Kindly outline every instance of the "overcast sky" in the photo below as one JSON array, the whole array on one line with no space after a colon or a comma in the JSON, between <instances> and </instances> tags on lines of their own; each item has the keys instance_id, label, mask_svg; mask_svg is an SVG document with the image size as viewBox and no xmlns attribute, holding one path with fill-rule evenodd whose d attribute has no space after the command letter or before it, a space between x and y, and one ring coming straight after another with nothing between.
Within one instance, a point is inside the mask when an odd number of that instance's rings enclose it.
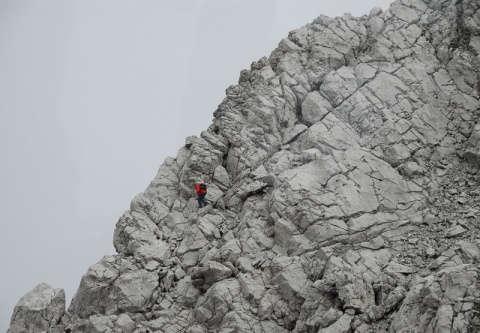
<instances>
[{"instance_id":1,"label":"overcast sky","mask_svg":"<svg viewBox=\"0 0 480 333\"><path fill-rule=\"evenodd\" d=\"M263 56L267 56L290 31L310 22L319 15L338 16L348 12L356 16L367 14L374 7L388 8L392 0L291 0L287 1L253 0L130 0L57 0L0 0L0 279L0 332L7 330L17 300L40 282L45 282L56 288L64 288L69 303L87 269L107 254L115 254L112 242L115 223L136 195L145 189L166 157L175 155L187 135L198 135L210 125L213 112L224 97L227 86L237 83L240 71Z\"/></svg>"}]
</instances>

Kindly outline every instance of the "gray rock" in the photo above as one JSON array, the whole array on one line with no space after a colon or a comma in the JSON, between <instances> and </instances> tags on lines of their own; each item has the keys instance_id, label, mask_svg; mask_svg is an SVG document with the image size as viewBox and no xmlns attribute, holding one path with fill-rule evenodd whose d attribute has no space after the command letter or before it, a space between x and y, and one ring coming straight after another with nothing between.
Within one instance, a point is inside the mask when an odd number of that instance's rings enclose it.
<instances>
[{"instance_id":1,"label":"gray rock","mask_svg":"<svg viewBox=\"0 0 480 333\"><path fill-rule=\"evenodd\" d=\"M424 219L424 223L429 224L433 224L437 223L438 219L435 215L431 214L427 214Z\"/></svg>"},{"instance_id":2,"label":"gray rock","mask_svg":"<svg viewBox=\"0 0 480 333\"><path fill-rule=\"evenodd\" d=\"M284 135L283 142L281 143L286 144L287 144L296 139L297 137L308 129L308 127L302 124L297 124L292 128L287 130Z\"/></svg>"},{"instance_id":3,"label":"gray rock","mask_svg":"<svg viewBox=\"0 0 480 333\"><path fill-rule=\"evenodd\" d=\"M401 143L400 143L390 147L385 150L385 158L388 163L395 167L401 165L399 164L403 163L409 159L411 155L411 151L408 147Z\"/></svg>"},{"instance_id":4,"label":"gray rock","mask_svg":"<svg viewBox=\"0 0 480 333\"><path fill-rule=\"evenodd\" d=\"M461 265L441 270L433 276L429 276L422 279L409 290L401 306L394 319L390 328L394 332L402 332L406 330L435 331L450 332L455 315L450 304L460 298L463 298L470 287L475 284L477 276L477 271L470 265ZM460 331L467 328L463 325Z\"/></svg>"},{"instance_id":5,"label":"gray rock","mask_svg":"<svg viewBox=\"0 0 480 333\"><path fill-rule=\"evenodd\" d=\"M317 332L319 333L347 333L351 331L350 327L354 317L354 315L345 313L339 320L338 320L333 324L326 328L321 329Z\"/></svg>"},{"instance_id":6,"label":"gray rock","mask_svg":"<svg viewBox=\"0 0 480 333\"><path fill-rule=\"evenodd\" d=\"M480 258L480 250L478 246L473 243L472 243L465 241L461 241L457 243L460 247L460 249L464 255L468 258L469 261L474 262L478 261Z\"/></svg>"},{"instance_id":7,"label":"gray rock","mask_svg":"<svg viewBox=\"0 0 480 333\"><path fill-rule=\"evenodd\" d=\"M371 281L364 279L356 267L348 265L348 264L338 257L332 256L327 263L322 283L327 286L329 285L334 287L338 294L339 299L342 301L344 309L353 309L357 312L363 312L370 306L374 304L375 300L373 288Z\"/></svg>"},{"instance_id":8,"label":"gray rock","mask_svg":"<svg viewBox=\"0 0 480 333\"><path fill-rule=\"evenodd\" d=\"M298 233L298 231L295 225L291 222L287 220L283 219L278 219L275 223L274 227L275 237L275 243L280 246L282 246L286 248L288 248L288 247L293 235Z\"/></svg>"},{"instance_id":9,"label":"gray rock","mask_svg":"<svg viewBox=\"0 0 480 333\"><path fill-rule=\"evenodd\" d=\"M183 254L189 251L193 251L198 250L209 244L209 242L205 236L197 226L192 226L188 231L186 236L181 243L178 249L177 254Z\"/></svg>"},{"instance_id":10,"label":"gray rock","mask_svg":"<svg viewBox=\"0 0 480 333\"><path fill-rule=\"evenodd\" d=\"M157 272L139 269L126 260L117 258L112 256L106 256L98 263L90 267L88 271L83 277L78 290L73 299L68 311L73 314L85 318L93 314L104 314L111 315L127 311L135 312L144 307L148 303L159 283Z\"/></svg>"},{"instance_id":11,"label":"gray rock","mask_svg":"<svg viewBox=\"0 0 480 333\"><path fill-rule=\"evenodd\" d=\"M10 327L7 332L9 333L18 332L46 332L53 328L59 323L65 312L65 294L63 289L54 289L45 283L41 283L21 298L15 307L10 323Z\"/></svg>"},{"instance_id":12,"label":"gray rock","mask_svg":"<svg viewBox=\"0 0 480 333\"><path fill-rule=\"evenodd\" d=\"M114 243L118 255L105 257L85 274L69 309L59 325L51 327L52 332L61 332L64 324L79 332L229 332L462 332L476 323L475 305L480 295L478 288L479 228L476 213L480 204L478 167L480 134L477 112L480 106L479 76L480 22L478 15L480 4L475 0L396 0L386 12L376 9L358 19L349 14L335 18L321 17L289 34L269 56L254 62L249 70L242 70L237 84L226 89L226 96L215 111L212 125L198 137L189 137L175 158L167 158L146 190L137 196L115 226ZM207 199L211 205L199 210L194 197L192 180L201 177L210 185ZM8 333L21 332L24 328L13 325Z\"/></svg>"},{"instance_id":13,"label":"gray rock","mask_svg":"<svg viewBox=\"0 0 480 333\"><path fill-rule=\"evenodd\" d=\"M209 289L208 289L203 298L199 300L195 307L195 315L200 317L202 321L212 326L218 326L222 321L225 315L234 307L234 303L236 303L240 294L240 286L238 281L234 279L226 279L215 284Z\"/></svg>"},{"instance_id":14,"label":"gray rock","mask_svg":"<svg viewBox=\"0 0 480 333\"><path fill-rule=\"evenodd\" d=\"M457 237L466 233L467 231L468 230L459 225L457 225L453 227L446 230L445 233L445 237Z\"/></svg>"},{"instance_id":15,"label":"gray rock","mask_svg":"<svg viewBox=\"0 0 480 333\"><path fill-rule=\"evenodd\" d=\"M247 300L252 300L254 304L258 304L263 297L266 292L266 289L263 282L260 278L254 278L249 274L245 274L241 273L243 274L239 274L238 279L240 283L242 293Z\"/></svg>"},{"instance_id":16,"label":"gray rock","mask_svg":"<svg viewBox=\"0 0 480 333\"><path fill-rule=\"evenodd\" d=\"M172 293L176 296L176 301L180 304L187 307L193 307L197 300L200 295L200 290L199 290L193 286L192 281L190 276L187 276L180 280Z\"/></svg>"},{"instance_id":17,"label":"gray rock","mask_svg":"<svg viewBox=\"0 0 480 333\"><path fill-rule=\"evenodd\" d=\"M385 270L391 272L395 273L410 274L414 273L414 269L413 269L410 267L396 263L392 263L394 262L390 263L385 267Z\"/></svg>"},{"instance_id":18,"label":"gray rock","mask_svg":"<svg viewBox=\"0 0 480 333\"><path fill-rule=\"evenodd\" d=\"M125 272L118 277L113 284L112 290L109 296L109 303L106 310L106 313L129 312L137 312L144 308L148 303L159 283L156 272L149 272L145 270L137 270L132 272Z\"/></svg>"},{"instance_id":19,"label":"gray rock","mask_svg":"<svg viewBox=\"0 0 480 333\"><path fill-rule=\"evenodd\" d=\"M206 284L211 285L216 282L229 278L232 274L232 270L224 265L220 263L214 261L210 261L203 267L202 272L203 277Z\"/></svg>"},{"instance_id":20,"label":"gray rock","mask_svg":"<svg viewBox=\"0 0 480 333\"><path fill-rule=\"evenodd\" d=\"M198 227L199 229L208 240L218 239L221 237L220 234L219 229L208 219L204 218L200 218L199 221Z\"/></svg>"},{"instance_id":21,"label":"gray rock","mask_svg":"<svg viewBox=\"0 0 480 333\"><path fill-rule=\"evenodd\" d=\"M466 160L472 164L478 167L480 167L480 148L476 147L467 147L465 151L463 155L463 156L465 159Z\"/></svg>"},{"instance_id":22,"label":"gray rock","mask_svg":"<svg viewBox=\"0 0 480 333\"><path fill-rule=\"evenodd\" d=\"M124 314L120 314L115 322L115 327L118 327L122 333L132 333L135 329L135 323L128 315Z\"/></svg>"},{"instance_id":23,"label":"gray rock","mask_svg":"<svg viewBox=\"0 0 480 333\"><path fill-rule=\"evenodd\" d=\"M185 142L185 146L186 148L190 148L193 144L197 138L196 136L190 136L186 138Z\"/></svg>"},{"instance_id":24,"label":"gray rock","mask_svg":"<svg viewBox=\"0 0 480 333\"><path fill-rule=\"evenodd\" d=\"M341 67L338 71L333 71L327 75L320 89L320 94L334 107L338 106L342 101L355 92L358 88L356 77L353 69L349 67ZM320 104L329 105L322 101ZM318 98L315 99L319 100Z\"/></svg>"},{"instance_id":25,"label":"gray rock","mask_svg":"<svg viewBox=\"0 0 480 333\"><path fill-rule=\"evenodd\" d=\"M86 327L86 331L94 333L109 332L113 332L112 328L113 324L110 317L95 315L90 317L89 316Z\"/></svg>"},{"instance_id":26,"label":"gray rock","mask_svg":"<svg viewBox=\"0 0 480 333\"><path fill-rule=\"evenodd\" d=\"M228 190L231 185L230 177L225 169L222 165L218 165L214 170L213 181L219 186L221 190Z\"/></svg>"},{"instance_id":27,"label":"gray rock","mask_svg":"<svg viewBox=\"0 0 480 333\"><path fill-rule=\"evenodd\" d=\"M322 120L328 113L332 111L332 107L330 103L326 99L321 96L319 92L315 91L308 94L303 102L301 106L302 112L302 118L304 122L308 127Z\"/></svg>"},{"instance_id":28,"label":"gray rock","mask_svg":"<svg viewBox=\"0 0 480 333\"><path fill-rule=\"evenodd\" d=\"M429 327L431 327L434 332L447 333L452 331L452 325L454 314L453 308L449 305L442 305L438 310L436 315Z\"/></svg>"},{"instance_id":29,"label":"gray rock","mask_svg":"<svg viewBox=\"0 0 480 333\"><path fill-rule=\"evenodd\" d=\"M272 284L278 287L277 289L284 300L294 302L305 298L308 288L311 284L311 283L299 262L291 261L289 259L285 258L271 264L276 266L275 271L279 271L272 277Z\"/></svg>"}]
</instances>

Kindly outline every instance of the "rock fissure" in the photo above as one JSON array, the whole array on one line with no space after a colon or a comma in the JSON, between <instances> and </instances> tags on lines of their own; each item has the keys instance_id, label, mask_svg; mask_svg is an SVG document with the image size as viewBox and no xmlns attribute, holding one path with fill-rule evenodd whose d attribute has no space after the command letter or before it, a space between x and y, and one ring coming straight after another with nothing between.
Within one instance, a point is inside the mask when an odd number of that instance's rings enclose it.
<instances>
[{"instance_id":1,"label":"rock fissure","mask_svg":"<svg viewBox=\"0 0 480 333\"><path fill-rule=\"evenodd\" d=\"M15 308L9 333L41 331L48 327L53 332L172 332L203 333L212 332L348 332L465 331L480 325L474 307L480 300L477 263L480 259L480 233L476 214L480 209L480 196L473 190L480 180L480 130L478 126L480 67L475 55L480 53L479 5L473 0L397 0L386 12L376 9L359 19L348 15L333 19L323 16L290 34L268 58L262 58L240 73L239 84L228 88L211 127L199 137L189 137L176 157L167 159L146 191L133 200L130 210L119 219L113 239L118 255L105 257L87 272L67 312L60 293L44 294L51 287L41 286L24 297ZM189 179L202 177L208 184L210 205L197 211Z\"/></svg>"}]
</instances>

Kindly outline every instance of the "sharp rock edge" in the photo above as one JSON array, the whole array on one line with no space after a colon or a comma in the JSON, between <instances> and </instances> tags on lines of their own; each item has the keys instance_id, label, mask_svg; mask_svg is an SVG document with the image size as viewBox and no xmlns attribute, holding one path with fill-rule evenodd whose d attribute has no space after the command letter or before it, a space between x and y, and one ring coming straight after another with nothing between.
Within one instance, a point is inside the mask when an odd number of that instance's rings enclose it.
<instances>
[{"instance_id":1,"label":"sharp rock edge","mask_svg":"<svg viewBox=\"0 0 480 333\"><path fill-rule=\"evenodd\" d=\"M321 17L285 37L268 58L263 58L241 72L238 85L229 87L211 126L198 137L189 137L174 159L168 157L145 192L138 195L117 223L113 239L118 255L107 256L89 268L66 312L63 291L41 284L21 299L14 311L9 333L32 332L218 333L243 332L320 332L478 332L480 303L477 265L480 255L479 211L480 207L480 139L479 108L480 86L480 5L478 0L403 0L394 2L389 10L374 9L360 19L349 15L337 18ZM209 184L208 206L199 210L193 195L192 180L201 177Z\"/></svg>"}]
</instances>

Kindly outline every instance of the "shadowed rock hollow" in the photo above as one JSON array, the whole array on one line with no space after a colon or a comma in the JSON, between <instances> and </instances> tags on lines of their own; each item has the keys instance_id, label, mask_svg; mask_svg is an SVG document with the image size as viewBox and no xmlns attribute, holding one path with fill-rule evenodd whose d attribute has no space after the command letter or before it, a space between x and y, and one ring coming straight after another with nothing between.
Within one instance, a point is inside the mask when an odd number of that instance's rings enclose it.
<instances>
[{"instance_id":1,"label":"shadowed rock hollow","mask_svg":"<svg viewBox=\"0 0 480 333\"><path fill-rule=\"evenodd\" d=\"M167 158L146 191L136 196L115 227L114 242L118 254L106 257L88 269L66 313L62 293L42 283L17 304L8 333L33 332L220 333L435 332L474 332L479 329L480 296L478 283L480 183L480 128L478 124L480 84L480 3L476 0L404 0L395 2L387 12L376 9L359 19L348 15L339 18L319 17L312 23L290 33L271 54L241 72L238 85L229 87L210 127L198 137L189 137L175 158ZM199 210L193 197L192 180L201 177L209 184L208 200L212 204Z\"/></svg>"}]
</instances>

